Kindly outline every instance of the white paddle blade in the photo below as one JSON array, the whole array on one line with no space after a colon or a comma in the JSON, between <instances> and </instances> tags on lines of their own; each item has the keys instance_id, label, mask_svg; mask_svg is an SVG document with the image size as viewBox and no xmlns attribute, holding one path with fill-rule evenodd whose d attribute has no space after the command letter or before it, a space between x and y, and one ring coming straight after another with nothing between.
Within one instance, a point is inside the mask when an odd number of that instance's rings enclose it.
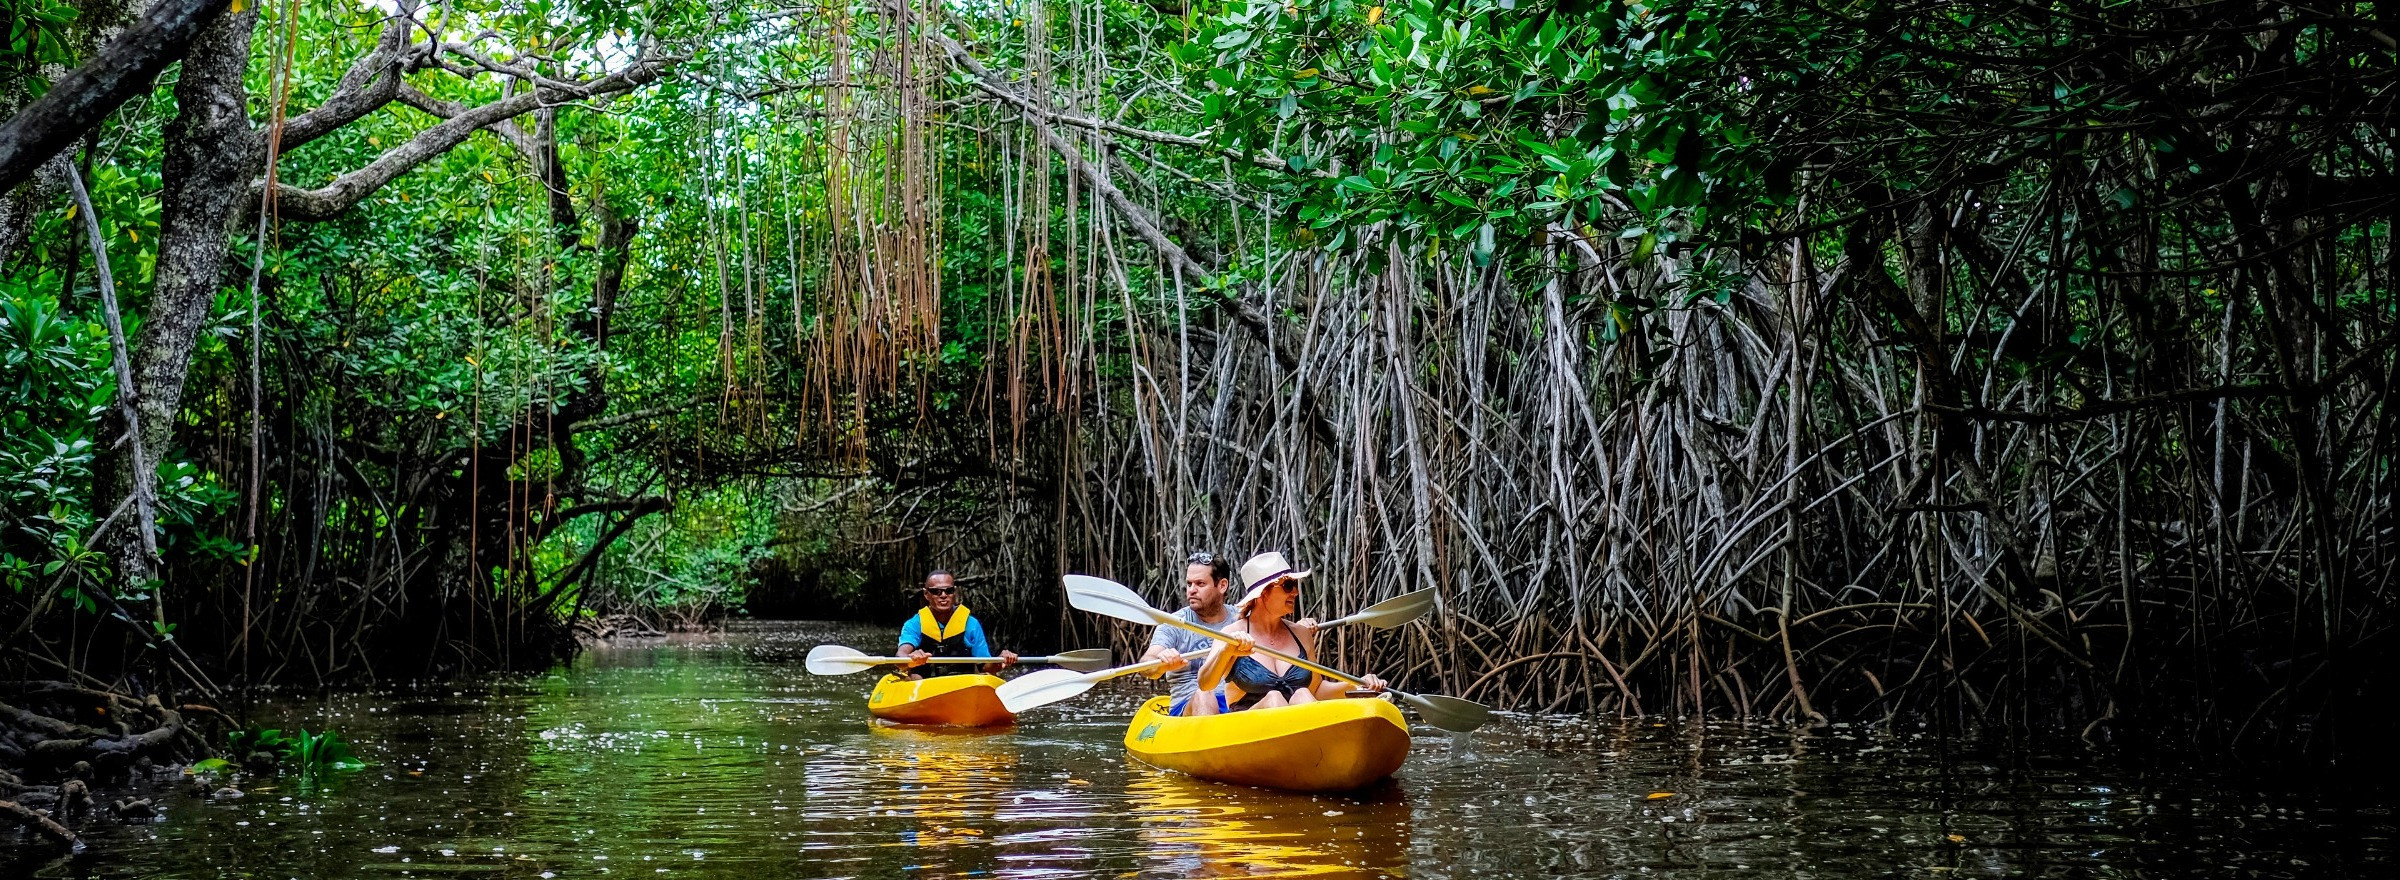
<instances>
[{"instance_id":1,"label":"white paddle blade","mask_svg":"<svg viewBox=\"0 0 2400 880\"><path fill-rule=\"evenodd\" d=\"M1130 589L1114 581L1094 576L1070 574L1063 578L1071 606L1077 609L1139 624L1158 624L1174 617L1158 611Z\"/></svg>"},{"instance_id":2,"label":"white paddle blade","mask_svg":"<svg viewBox=\"0 0 2400 880\"><path fill-rule=\"evenodd\" d=\"M1377 603L1342 619L1341 623L1362 623L1378 629L1387 629L1401 626L1419 619L1434 607L1436 598L1434 589L1427 588Z\"/></svg>"},{"instance_id":3,"label":"white paddle blade","mask_svg":"<svg viewBox=\"0 0 2400 880\"><path fill-rule=\"evenodd\" d=\"M1004 707L1011 713L1017 713L1071 699L1091 690L1095 683L1091 675L1067 669L1054 668L1035 671L1011 680L996 688L996 692Z\"/></svg>"},{"instance_id":4,"label":"white paddle blade","mask_svg":"<svg viewBox=\"0 0 2400 880\"><path fill-rule=\"evenodd\" d=\"M806 658L805 667L810 673L825 676L838 676L864 671L882 662L890 662L890 658L875 658L854 649L839 645L821 645L812 649Z\"/></svg>"},{"instance_id":5,"label":"white paddle blade","mask_svg":"<svg viewBox=\"0 0 2400 880\"><path fill-rule=\"evenodd\" d=\"M1434 695L1401 694L1402 701L1416 709L1429 725L1448 731L1468 732L1485 725L1491 719L1491 710L1483 705L1463 699Z\"/></svg>"},{"instance_id":6,"label":"white paddle blade","mask_svg":"<svg viewBox=\"0 0 2400 880\"><path fill-rule=\"evenodd\" d=\"M1051 665L1078 672L1093 672L1108 668L1113 659L1112 652L1107 649L1094 648L1063 652L1052 656L1047 660Z\"/></svg>"}]
</instances>

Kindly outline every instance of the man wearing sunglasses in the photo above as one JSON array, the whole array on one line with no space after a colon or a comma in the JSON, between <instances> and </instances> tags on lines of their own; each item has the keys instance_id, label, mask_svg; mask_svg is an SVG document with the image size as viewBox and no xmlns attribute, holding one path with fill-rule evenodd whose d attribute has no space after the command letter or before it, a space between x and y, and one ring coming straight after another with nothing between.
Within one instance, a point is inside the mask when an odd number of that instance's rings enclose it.
<instances>
[{"instance_id":1,"label":"man wearing sunglasses","mask_svg":"<svg viewBox=\"0 0 2400 880\"><path fill-rule=\"evenodd\" d=\"M902 626L899 641L899 655L909 658L908 669L927 667L921 674L935 676L965 673L967 664L927 664L933 657L994 657L980 622L960 602L955 578L949 571L936 569L927 576L923 590L926 606ZM1017 663L1018 656L1013 650L998 653L1001 662L980 665L983 673L995 673Z\"/></svg>"}]
</instances>

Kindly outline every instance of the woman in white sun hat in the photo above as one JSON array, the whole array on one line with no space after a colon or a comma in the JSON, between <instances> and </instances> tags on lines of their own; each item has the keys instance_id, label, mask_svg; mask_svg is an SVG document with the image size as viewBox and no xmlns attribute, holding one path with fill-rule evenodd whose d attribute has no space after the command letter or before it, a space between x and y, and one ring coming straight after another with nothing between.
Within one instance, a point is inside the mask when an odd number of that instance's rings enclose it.
<instances>
[{"instance_id":1,"label":"woman in white sun hat","mask_svg":"<svg viewBox=\"0 0 2400 880\"><path fill-rule=\"evenodd\" d=\"M1305 659L1315 658L1315 619L1286 620L1297 611L1300 583L1310 572L1293 568L1278 551L1257 554L1239 568L1245 595L1234 606L1237 618L1222 630L1238 639L1219 643L1200 668L1198 686L1203 694L1222 686L1229 711L1294 705L1343 697L1347 686L1276 658L1254 655L1254 648L1261 646ZM1194 701L1194 714L1214 714L1213 700ZM1372 675L1360 677L1370 690L1381 692L1384 682Z\"/></svg>"}]
</instances>

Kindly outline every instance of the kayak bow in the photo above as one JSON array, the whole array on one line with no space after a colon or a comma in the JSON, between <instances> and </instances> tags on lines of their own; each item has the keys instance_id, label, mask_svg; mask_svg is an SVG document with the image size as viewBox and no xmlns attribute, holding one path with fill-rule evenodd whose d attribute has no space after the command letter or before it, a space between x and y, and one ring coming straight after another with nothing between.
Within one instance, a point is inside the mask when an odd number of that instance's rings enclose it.
<instances>
[{"instance_id":1,"label":"kayak bow","mask_svg":"<svg viewBox=\"0 0 2400 880\"><path fill-rule=\"evenodd\" d=\"M1016 717L1000 703L995 688L1003 682L998 676L974 674L931 677L913 681L898 675L888 675L879 680L870 697L868 705L870 714L879 719L903 724L978 727L1012 724Z\"/></svg>"}]
</instances>

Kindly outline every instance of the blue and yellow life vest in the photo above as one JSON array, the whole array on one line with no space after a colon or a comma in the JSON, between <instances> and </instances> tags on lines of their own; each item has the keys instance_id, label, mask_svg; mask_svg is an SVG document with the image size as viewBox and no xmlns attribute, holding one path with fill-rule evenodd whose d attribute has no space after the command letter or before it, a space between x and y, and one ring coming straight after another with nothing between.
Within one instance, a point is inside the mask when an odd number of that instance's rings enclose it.
<instances>
[{"instance_id":1,"label":"blue and yellow life vest","mask_svg":"<svg viewBox=\"0 0 2400 880\"><path fill-rule=\"evenodd\" d=\"M973 613L962 604L955 606L947 623L938 621L931 607L920 608L916 618L920 633L917 647L935 657L955 657L972 656L965 637ZM914 671L926 676L934 676L966 673L975 671L971 666L963 664L929 664Z\"/></svg>"}]
</instances>

